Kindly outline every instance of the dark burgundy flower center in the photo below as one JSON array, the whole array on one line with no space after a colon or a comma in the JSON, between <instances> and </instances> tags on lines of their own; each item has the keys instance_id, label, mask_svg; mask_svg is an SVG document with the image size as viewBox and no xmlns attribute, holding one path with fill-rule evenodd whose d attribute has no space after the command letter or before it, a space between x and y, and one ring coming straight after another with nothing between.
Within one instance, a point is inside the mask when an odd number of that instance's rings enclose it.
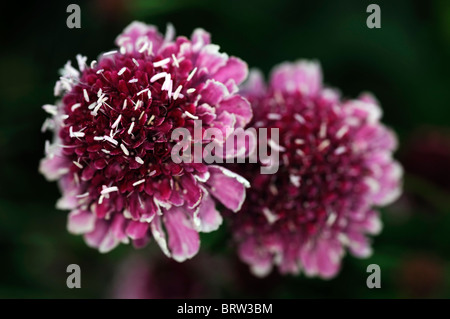
<instances>
[{"instance_id":1,"label":"dark burgundy flower center","mask_svg":"<svg viewBox=\"0 0 450 319\"><path fill-rule=\"evenodd\" d=\"M265 230L275 234L294 232L314 235L330 218L336 220L345 216L350 211L358 211L366 204L364 198L367 188L363 177L369 173L363 158L363 154L357 154L352 150L351 133L352 127L345 126L344 118L330 101L320 97L312 99L302 96L300 92L293 94L284 94L276 92L260 99L250 98L255 111L252 126L256 128L279 128L280 164L279 171L275 174L261 175L259 165L236 166L234 170L252 181L243 210L249 213L233 216L234 224L241 229L250 232ZM335 227L339 227L337 222Z\"/></svg>"},{"instance_id":2,"label":"dark burgundy flower center","mask_svg":"<svg viewBox=\"0 0 450 319\"><path fill-rule=\"evenodd\" d=\"M137 187L142 191L146 177L151 176L154 181L160 176L174 176L183 174L183 166L175 164L170 160L171 150L174 143L170 140L171 133L175 128L192 126L195 112L194 100L196 95L190 87L192 80L192 62L187 60L177 61L171 58L153 57L142 53L124 54L115 53L102 57L97 65L85 69L76 85L63 99L65 115L64 124L59 134L62 141L64 155L74 162L70 170L83 181L90 183L89 191L95 198L105 187L116 186L120 192L131 192Z\"/></svg>"}]
</instances>

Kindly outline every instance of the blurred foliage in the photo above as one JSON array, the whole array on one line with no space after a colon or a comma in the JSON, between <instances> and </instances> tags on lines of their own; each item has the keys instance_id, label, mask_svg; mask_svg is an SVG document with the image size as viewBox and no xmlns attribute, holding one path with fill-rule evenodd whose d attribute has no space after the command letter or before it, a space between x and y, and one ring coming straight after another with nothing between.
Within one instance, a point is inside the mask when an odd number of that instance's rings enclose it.
<instances>
[{"instance_id":1,"label":"blurred foliage","mask_svg":"<svg viewBox=\"0 0 450 319\"><path fill-rule=\"evenodd\" d=\"M73 1L2 2L0 71L0 221L0 297L7 298L100 298L105 296L118 264L132 248L123 245L105 256L87 247L81 238L67 233L65 226L67 213L55 210L54 205L59 195L56 185L45 181L37 172L38 163L43 154L45 136L39 132L45 117L40 105L53 102L53 86L58 76L56 71L79 52L93 60L98 53L111 49L115 38L132 19L157 25L163 32L168 21L173 23L179 34L189 35L195 27L201 27L211 32L215 43L220 44L223 51L246 60L250 67L258 67L267 75L272 66L286 60L305 58L319 60L323 66L325 82L340 89L344 96L352 97L367 89L376 95L384 109L384 121L399 134L401 154L403 145L420 127L448 127L450 123L450 80L449 74L450 40L450 4L447 0L435 1L287 1L230 0L226 1L186 0L94 0L78 1L82 14L82 29L66 28L66 6ZM374 241L374 256L362 261L349 256L344 259L342 272L334 280L307 279L303 275L283 277L275 273L264 279L253 279L244 265L237 261L224 226L216 233L202 235L202 248L214 254L228 254L235 264L236 280L223 287L224 297L324 298L335 297L367 298L450 297L450 191L407 171L405 181L406 195L395 204L383 210L384 230ZM69 290L66 286L66 266L72 263L80 264L82 271L82 289ZM372 263L380 264L382 271L382 288L370 290L366 286L366 266ZM366 28L366 8L369 3L378 3L381 8L382 29ZM410 198L420 199L420 206ZM431 274L428 280L422 269Z\"/></svg>"}]
</instances>

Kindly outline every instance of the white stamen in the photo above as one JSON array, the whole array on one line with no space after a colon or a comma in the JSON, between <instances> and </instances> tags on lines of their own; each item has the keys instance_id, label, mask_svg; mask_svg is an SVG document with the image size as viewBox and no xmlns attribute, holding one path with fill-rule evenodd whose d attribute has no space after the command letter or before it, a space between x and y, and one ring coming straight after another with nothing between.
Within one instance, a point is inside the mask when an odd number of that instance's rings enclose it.
<instances>
[{"instance_id":1,"label":"white stamen","mask_svg":"<svg viewBox=\"0 0 450 319\"><path fill-rule=\"evenodd\" d=\"M127 106L127 101L125 98L123 105L123 109L125 109Z\"/></svg>"},{"instance_id":2,"label":"white stamen","mask_svg":"<svg viewBox=\"0 0 450 319\"><path fill-rule=\"evenodd\" d=\"M173 99L175 100L177 99L182 88L182 84L181 86L180 84L176 90L173 95Z\"/></svg>"},{"instance_id":3,"label":"white stamen","mask_svg":"<svg viewBox=\"0 0 450 319\"><path fill-rule=\"evenodd\" d=\"M176 65L174 66L178 68L179 66L179 62L175 56L176 55L172 54L173 64Z\"/></svg>"},{"instance_id":4,"label":"white stamen","mask_svg":"<svg viewBox=\"0 0 450 319\"><path fill-rule=\"evenodd\" d=\"M101 103L98 103L95 108L91 113L93 116L97 116L99 110L102 105Z\"/></svg>"},{"instance_id":5,"label":"white stamen","mask_svg":"<svg viewBox=\"0 0 450 319\"><path fill-rule=\"evenodd\" d=\"M267 116L268 119L271 120L280 120L282 118L280 114L274 113L268 113Z\"/></svg>"},{"instance_id":6,"label":"white stamen","mask_svg":"<svg viewBox=\"0 0 450 319\"><path fill-rule=\"evenodd\" d=\"M97 93L97 97L100 98L104 96L102 89L103 88L100 88Z\"/></svg>"},{"instance_id":7,"label":"white stamen","mask_svg":"<svg viewBox=\"0 0 450 319\"><path fill-rule=\"evenodd\" d=\"M90 64L90 68L92 68L93 69L97 63L97 61L96 60L92 60Z\"/></svg>"},{"instance_id":8,"label":"white stamen","mask_svg":"<svg viewBox=\"0 0 450 319\"><path fill-rule=\"evenodd\" d=\"M337 214L335 213L331 213L331 215L330 213L326 222L327 225L330 226L335 222L337 218Z\"/></svg>"},{"instance_id":9,"label":"white stamen","mask_svg":"<svg viewBox=\"0 0 450 319\"><path fill-rule=\"evenodd\" d=\"M321 142L318 147L318 150L321 151L328 147L330 145L330 141L329 140L325 140Z\"/></svg>"},{"instance_id":10,"label":"white stamen","mask_svg":"<svg viewBox=\"0 0 450 319\"><path fill-rule=\"evenodd\" d=\"M92 102L94 103L91 103L88 107L89 110L94 109L97 104L97 102Z\"/></svg>"},{"instance_id":11,"label":"white stamen","mask_svg":"<svg viewBox=\"0 0 450 319\"><path fill-rule=\"evenodd\" d=\"M187 79L187 81L190 81L193 77L195 74L197 70L197 67L195 67L190 73Z\"/></svg>"},{"instance_id":12,"label":"white stamen","mask_svg":"<svg viewBox=\"0 0 450 319\"><path fill-rule=\"evenodd\" d=\"M131 79L127 82L130 83L134 83L138 82L138 79L134 78L132 79Z\"/></svg>"},{"instance_id":13,"label":"white stamen","mask_svg":"<svg viewBox=\"0 0 450 319\"><path fill-rule=\"evenodd\" d=\"M269 224L273 224L275 221L279 219L279 217L277 215L273 214L271 210L270 210L266 207L264 207L262 211L264 215L269 223Z\"/></svg>"},{"instance_id":14,"label":"white stamen","mask_svg":"<svg viewBox=\"0 0 450 319\"><path fill-rule=\"evenodd\" d=\"M98 74L99 74L103 72L104 70L105 69L100 69L95 73Z\"/></svg>"},{"instance_id":15,"label":"white stamen","mask_svg":"<svg viewBox=\"0 0 450 319\"><path fill-rule=\"evenodd\" d=\"M94 136L93 140L94 139L96 141L103 141L105 138L102 136Z\"/></svg>"},{"instance_id":16,"label":"white stamen","mask_svg":"<svg viewBox=\"0 0 450 319\"><path fill-rule=\"evenodd\" d=\"M104 137L105 140L115 145L118 145L118 141L106 135Z\"/></svg>"},{"instance_id":17,"label":"white stamen","mask_svg":"<svg viewBox=\"0 0 450 319\"><path fill-rule=\"evenodd\" d=\"M147 89L144 89L138 92L137 95L138 96L147 91L149 91L149 88L145 88Z\"/></svg>"},{"instance_id":18,"label":"white stamen","mask_svg":"<svg viewBox=\"0 0 450 319\"><path fill-rule=\"evenodd\" d=\"M102 194L99 198L98 203L101 204L102 204L104 197Z\"/></svg>"},{"instance_id":19,"label":"white stamen","mask_svg":"<svg viewBox=\"0 0 450 319\"><path fill-rule=\"evenodd\" d=\"M156 74L153 76L152 77L150 80L150 82L154 82L160 79L165 77L167 74L166 72L162 72L157 74Z\"/></svg>"},{"instance_id":20,"label":"white stamen","mask_svg":"<svg viewBox=\"0 0 450 319\"><path fill-rule=\"evenodd\" d=\"M129 135L132 134L133 129L135 124L135 122L132 122L128 130L128 133Z\"/></svg>"},{"instance_id":21,"label":"white stamen","mask_svg":"<svg viewBox=\"0 0 450 319\"><path fill-rule=\"evenodd\" d=\"M135 106L134 110L136 110L142 106L144 102L140 100L135 104Z\"/></svg>"},{"instance_id":22,"label":"white stamen","mask_svg":"<svg viewBox=\"0 0 450 319\"><path fill-rule=\"evenodd\" d=\"M147 125L150 125L155 117L156 116L152 114L148 122L147 121Z\"/></svg>"},{"instance_id":23,"label":"white stamen","mask_svg":"<svg viewBox=\"0 0 450 319\"><path fill-rule=\"evenodd\" d=\"M153 46L153 42L150 41L148 49L148 55L152 55L154 53L152 52Z\"/></svg>"},{"instance_id":24,"label":"white stamen","mask_svg":"<svg viewBox=\"0 0 450 319\"><path fill-rule=\"evenodd\" d=\"M150 175L150 177L155 175L157 172L156 170L153 171L148 174L149 177Z\"/></svg>"},{"instance_id":25,"label":"white stamen","mask_svg":"<svg viewBox=\"0 0 450 319\"><path fill-rule=\"evenodd\" d=\"M107 187L103 188L102 192L101 190L101 195L105 195L111 193L111 192L115 192L119 190L117 186L113 186L111 187Z\"/></svg>"},{"instance_id":26,"label":"white stamen","mask_svg":"<svg viewBox=\"0 0 450 319\"><path fill-rule=\"evenodd\" d=\"M111 50L113 51L109 51L105 53L103 53L103 56L107 56L115 54L119 51L115 50Z\"/></svg>"},{"instance_id":27,"label":"white stamen","mask_svg":"<svg viewBox=\"0 0 450 319\"><path fill-rule=\"evenodd\" d=\"M322 139L325 138L326 134L327 128L325 123L322 123L320 127L319 137Z\"/></svg>"},{"instance_id":28,"label":"white stamen","mask_svg":"<svg viewBox=\"0 0 450 319\"><path fill-rule=\"evenodd\" d=\"M119 76L120 76L125 72L127 68L125 67L124 67L117 73L118 75Z\"/></svg>"},{"instance_id":29,"label":"white stamen","mask_svg":"<svg viewBox=\"0 0 450 319\"><path fill-rule=\"evenodd\" d=\"M305 119L299 114L298 113L294 114L295 121L296 119L299 123L303 124L305 123Z\"/></svg>"},{"instance_id":30,"label":"white stamen","mask_svg":"<svg viewBox=\"0 0 450 319\"><path fill-rule=\"evenodd\" d=\"M139 67L139 65L138 61L134 58L132 58L133 63L138 67Z\"/></svg>"},{"instance_id":31,"label":"white stamen","mask_svg":"<svg viewBox=\"0 0 450 319\"><path fill-rule=\"evenodd\" d=\"M119 114L119 115L111 127L112 129L113 127L113 129L117 127L120 122L121 118L121 114Z\"/></svg>"},{"instance_id":32,"label":"white stamen","mask_svg":"<svg viewBox=\"0 0 450 319\"><path fill-rule=\"evenodd\" d=\"M133 186L137 186L145 182L145 179L140 179L142 180L137 181L132 184Z\"/></svg>"},{"instance_id":33,"label":"white stamen","mask_svg":"<svg viewBox=\"0 0 450 319\"><path fill-rule=\"evenodd\" d=\"M80 137L84 137L85 135L85 133L83 132L73 132L73 137L78 137L76 138Z\"/></svg>"},{"instance_id":34,"label":"white stamen","mask_svg":"<svg viewBox=\"0 0 450 319\"><path fill-rule=\"evenodd\" d=\"M346 151L346 147L345 146L341 146L337 148L334 152L334 154L339 155L345 152Z\"/></svg>"},{"instance_id":35,"label":"white stamen","mask_svg":"<svg viewBox=\"0 0 450 319\"><path fill-rule=\"evenodd\" d=\"M300 187L300 176L294 175L289 175L290 181L295 187Z\"/></svg>"},{"instance_id":36,"label":"white stamen","mask_svg":"<svg viewBox=\"0 0 450 319\"><path fill-rule=\"evenodd\" d=\"M128 150L125 146L124 144L120 144L120 147L125 155L127 156L129 155L129 151Z\"/></svg>"},{"instance_id":37,"label":"white stamen","mask_svg":"<svg viewBox=\"0 0 450 319\"><path fill-rule=\"evenodd\" d=\"M102 149L100 150L107 154L110 154L111 152L105 149Z\"/></svg>"},{"instance_id":38,"label":"white stamen","mask_svg":"<svg viewBox=\"0 0 450 319\"><path fill-rule=\"evenodd\" d=\"M73 165L74 163L78 168L83 169L83 167L79 162L75 161L73 161Z\"/></svg>"},{"instance_id":39,"label":"white stamen","mask_svg":"<svg viewBox=\"0 0 450 319\"><path fill-rule=\"evenodd\" d=\"M305 154L301 149L297 149L296 152L298 155L302 157L306 155Z\"/></svg>"},{"instance_id":40,"label":"white stamen","mask_svg":"<svg viewBox=\"0 0 450 319\"><path fill-rule=\"evenodd\" d=\"M189 94L193 93L197 90L194 88L189 88L186 92Z\"/></svg>"},{"instance_id":41,"label":"white stamen","mask_svg":"<svg viewBox=\"0 0 450 319\"><path fill-rule=\"evenodd\" d=\"M126 53L126 47L125 46L121 46L120 49L120 53L123 55L127 54Z\"/></svg>"},{"instance_id":42,"label":"white stamen","mask_svg":"<svg viewBox=\"0 0 450 319\"><path fill-rule=\"evenodd\" d=\"M135 156L135 161L140 164L142 164L140 165L144 164L144 161L142 160L143 159L137 156L136 158Z\"/></svg>"},{"instance_id":43,"label":"white stamen","mask_svg":"<svg viewBox=\"0 0 450 319\"><path fill-rule=\"evenodd\" d=\"M138 121L140 121L145 113L145 111L142 111L138 119Z\"/></svg>"},{"instance_id":44,"label":"white stamen","mask_svg":"<svg viewBox=\"0 0 450 319\"><path fill-rule=\"evenodd\" d=\"M284 147L278 144L274 141L271 139L269 139L268 142L269 146L274 150L276 151L280 151L282 152L286 150Z\"/></svg>"},{"instance_id":45,"label":"white stamen","mask_svg":"<svg viewBox=\"0 0 450 319\"><path fill-rule=\"evenodd\" d=\"M87 89L83 89L83 94L86 101L87 102L89 102L89 96L86 90Z\"/></svg>"},{"instance_id":46,"label":"white stamen","mask_svg":"<svg viewBox=\"0 0 450 319\"><path fill-rule=\"evenodd\" d=\"M161 60L153 63L153 65L155 68L164 66L165 65L169 63L170 62L170 58L166 58L166 59Z\"/></svg>"},{"instance_id":47,"label":"white stamen","mask_svg":"<svg viewBox=\"0 0 450 319\"><path fill-rule=\"evenodd\" d=\"M340 128L336 134L336 137L339 139L343 137L348 131L348 127L344 126Z\"/></svg>"},{"instance_id":48,"label":"white stamen","mask_svg":"<svg viewBox=\"0 0 450 319\"><path fill-rule=\"evenodd\" d=\"M294 142L295 144L300 145L304 144L306 142L302 139L295 139Z\"/></svg>"},{"instance_id":49,"label":"white stamen","mask_svg":"<svg viewBox=\"0 0 450 319\"><path fill-rule=\"evenodd\" d=\"M139 53L143 53L147 48L149 44L147 41L145 41L142 46L138 51Z\"/></svg>"},{"instance_id":50,"label":"white stamen","mask_svg":"<svg viewBox=\"0 0 450 319\"><path fill-rule=\"evenodd\" d=\"M77 195L76 194L76 198L81 198L88 197L89 196L89 192L85 192L85 193Z\"/></svg>"},{"instance_id":51,"label":"white stamen","mask_svg":"<svg viewBox=\"0 0 450 319\"><path fill-rule=\"evenodd\" d=\"M164 82L161 88L161 90L167 90L168 92L169 88L171 78L171 75L166 73ZM169 96L170 98L170 95Z\"/></svg>"},{"instance_id":52,"label":"white stamen","mask_svg":"<svg viewBox=\"0 0 450 319\"><path fill-rule=\"evenodd\" d=\"M185 111L184 114L189 117L195 120L199 119L198 118L198 116L196 116L187 111Z\"/></svg>"},{"instance_id":53,"label":"white stamen","mask_svg":"<svg viewBox=\"0 0 450 319\"><path fill-rule=\"evenodd\" d=\"M45 105L44 104L42 108L48 113L52 115L57 115L57 106L48 104Z\"/></svg>"},{"instance_id":54,"label":"white stamen","mask_svg":"<svg viewBox=\"0 0 450 319\"><path fill-rule=\"evenodd\" d=\"M80 103L76 103L71 106L71 110L72 112L76 109L80 107L82 105Z\"/></svg>"}]
</instances>

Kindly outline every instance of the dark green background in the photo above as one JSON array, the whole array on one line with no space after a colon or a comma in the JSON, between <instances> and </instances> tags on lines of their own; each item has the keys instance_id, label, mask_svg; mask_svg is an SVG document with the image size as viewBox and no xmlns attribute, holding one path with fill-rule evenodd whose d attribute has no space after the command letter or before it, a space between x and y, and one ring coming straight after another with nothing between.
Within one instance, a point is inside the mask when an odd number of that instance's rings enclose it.
<instances>
[{"instance_id":1,"label":"dark green background","mask_svg":"<svg viewBox=\"0 0 450 319\"><path fill-rule=\"evenodd\" d=\"M377 96L384 110L384 122L395 129L400 139L399 156L403 162L418 161L425 169L429 166L447 176L449 168L445 161L439 166L429 162L427 156L411 156L405 146L418 143L423 130L445 134L450 118L450 1L335 1L239 0L209 1L98 0L94 1L73 1L81 6L82 29L66 28L66 7L71 2L59 1L1 1L0 112L0 298L106 297L116 266L132 249L123 245L107 255L102 255L86 246L81 237L70 235L66 230L66 212L57 211L54 206L59 194L55 183L48 183L37 172L39 160L43 155L45 136L39 132L46 115L40 105L54 102L53 87L58 77L57 70L78 53L87 55L90 61L100 52L112 49L114 39L129 22L138 20L157 25L163 32L167 22L173 22L178 34L190 35L194 28L201 27L211 32L214 43L219 44L224 52L241 57L252 67L260 67L267 76L272 66L286 60L316 59L321 62L326 83L341 90L344 96L352 97L369 90ZM365 261L346 256L340 276L330 281L272 274L269 278L256 280L236 260L224 226L216 233L203 236L201 248L214 254L226 254L233 262L232 270L243 284L225 284L220 288L224 297L322 297L357 298L450 297L450 188L406 169L405 182L406 195L397 203L383 210L384 232L374 239L374 255ZM71 290L66 287L66 266L72 263L80 264L82 271L82 289ZM382 270L382 288L370 290L365 285L367 264L378 263ZM366 28L366 8L370 2L381 6L382 29ZM441 151L450 153L444 146Z\"/></svg>"}]
</instances>

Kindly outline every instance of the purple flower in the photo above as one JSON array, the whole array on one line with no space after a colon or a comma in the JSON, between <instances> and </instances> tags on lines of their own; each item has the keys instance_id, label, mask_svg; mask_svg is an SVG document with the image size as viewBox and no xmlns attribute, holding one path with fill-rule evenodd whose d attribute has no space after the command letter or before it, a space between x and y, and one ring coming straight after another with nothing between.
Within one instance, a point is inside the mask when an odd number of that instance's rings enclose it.
<instances>
[{"instance_id":1,"label":"purple flower","mask_svg":"<svg viewBox=\"0 0 450 319\"><path fill-rule=\"evenodd\" d=\"M228 132L246 125L252 117L251 107L246 99L239 95L237 86L247 77L247 65L241 60L220 52L218 46L210 43L210 35L202 29L195 30L190 40L181 36L174 39L174 29L170 25L164 37L154 27L133 21L115 41L119 49L101 54L98 60L87 64L87 57L77 56L79 70L67 63L62 71L62 76L55 86L55 95L62 98L54 105L45 105L44 109L53 116L44 123L44 128L54 131L54 142L46 144L46 156L41 163L40 170L48 180L58 180L62 196L56 207L69 210L68 228L71 233L83 234L88 245L98 248L100 252L108 252L120 243L127 243L131 240L135 246L144 246L152 236L166 255L181 262L195 255L200 245L198 232L215 231L223 221L215 206L216 199L229 209L237 212L245 197L246 180L222 167L200 163L175 163L171 158L171 151L177 141L171 139L171 134L175 129L184 128L190 132L194 131L194 120L201 121L203 129L213 127ZM205 143L201 136L195 143Z\"/></svg>"},{"instance_id":2,"label":"purple flower","mask_svg":"<svg viewBox=\"0 0 450 319\"><path fill-rule=\"evenodd\" d=\"M371 254L370 242L366 235L380 233L381 225L378 213L373 207L386 205L396 199L400 193L401 166L393 160L392 153L396 146L395 135L380 123L381 111L375 99L366 94L355 100L342 100L336 91L323 87L320 66L314 62L301 61L296 63L284 63L274 69L267 88L258 72L252 73L244 90L253 107L254 115L251 125L256 128L279 128L279 145L270 145L280 151L280 167L276 174L261 175L259 164L236 165L237 171L251 182L252 187L249 191L241 212L235 216L230 216L231 226L241 259L250 265L253 273L262 276L267 275L275 264L281 272L297 274L302 270L308 276L333 277L339 270L340 262L347 248L354 256L365 257Z\"/></svg>"}]
</instances>

